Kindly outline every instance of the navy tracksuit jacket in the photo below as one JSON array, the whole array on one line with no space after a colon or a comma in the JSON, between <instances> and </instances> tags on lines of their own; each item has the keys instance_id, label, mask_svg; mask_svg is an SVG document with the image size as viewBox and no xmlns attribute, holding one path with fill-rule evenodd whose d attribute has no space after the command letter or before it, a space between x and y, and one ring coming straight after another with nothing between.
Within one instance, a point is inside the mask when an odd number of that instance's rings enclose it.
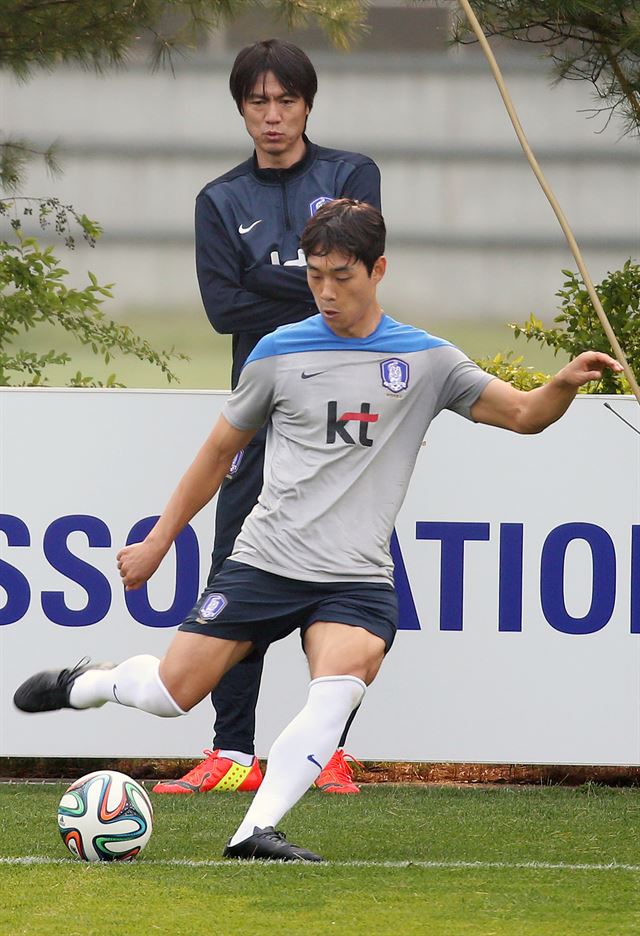
<instances>
[{"instance_id":1,"label":"navy tracksuit jacket","mask_svg":"<svg viewBox=\"0 0 640 936\"><path fill-rule=\"evenodd\" d=\"M306 263L298 245L306 222L325 201L341 197L348 197L367 202L380 210L380 172L371 158L359 154L324 148L307 141L306 157L289 169L259 169L254 156L204 187L196 200L196 261L199 286L207 315L216 332L233 335L232 387L236 385L242 365L259 339L279 326L304 319L317 311L306 281Z\"/></svg>"}]
</instances>

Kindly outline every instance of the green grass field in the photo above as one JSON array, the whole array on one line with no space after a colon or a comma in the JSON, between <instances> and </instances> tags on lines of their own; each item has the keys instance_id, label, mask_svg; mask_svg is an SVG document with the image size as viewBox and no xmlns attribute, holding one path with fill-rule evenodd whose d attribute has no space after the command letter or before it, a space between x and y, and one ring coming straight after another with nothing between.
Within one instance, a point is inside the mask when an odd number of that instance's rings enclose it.
<instances>
[{"instance_id":1,"label":"green grass field","mask_svg":"<svg viewBox=\"0 0 640 936\"><path fill-rule=\"evenodd\" d=\"M191 358L188 362L176 362L173 368L181 382L172 386L187 389L228 389L231 357L231 337L216 335L202 311L198 309L177 310L173 317L160 317L138 312L120 318L140 335L148 339L156 350L169 350L173 347ZM131 387L167 387L167 382L160 371L131 357L121 355L106 365L87 347L81 346L58 329L39 327L16 340L16 346L40 353L53 349L69 353L73 362L65 367L49 368L49 382L50 386L64 386L72 374L79 370L103 381L114 371L121 383ZM514 338L509 326L490 322L462 322L440 321L427 324L428 330L455 343L471 356L477 358L492 356L511 349L524 356L526 364L552 374L561 366L563 358L557 359L548 351Z\"/></svg>"},{"instance_id":2,"label":"green grass field","mask_svg":"<svg viewBox=\"0 0 640 936\"><path fill-rule=\"evenodd\" d=\"M250 794L212 794L190 797L153 797L156 829L144 854L135 864L86 865L69 857L57 833L56 808L65 784L10 784L0 785L1 844L0 849L0 932L5 936L125 936L158 932L175 936L242 936L256 932L316 936L328 934L431 934L435 936L622 936L640 933L640 857L638 845L640 790L585 786L575 789L556 787L458 787L367 785L358 797L333 797L310 791L282 824L290 839L322 853L328 862L311 866L226 862L219 859L223 844L245 811Z\"/></svg>"},{"instance_id":3,"label":"green grass field","mask_svg":"<svg viewBox=\"0 0 640 936\"><path fill-rule=\"evenodd\" d=\"M157 825L143 857L135 865L84 865L68 856L57 832L56 809L64 784L0 784L0 936L127 936L159 932L171 936L242 936L256 932L308 936L349 933L450 936L621 936L640 933L640 859L637 846L640 793L636 790L536 788L447 788L369 784L358 797L333 797L310 792L282 825L291 839L323 854L329 860L322 866L254 865L221 861L222 846L248 806L247 794L154 798ZM230 339L215 335L199 309L166 320L132 315L126 321L157 348L175 347L190 356L191 362L175 364L183 389L229 387ZM74 360L68 369L51 371L50 385L61 386L78 369L104 380L114 370L119 380L131 388L167 386L160 373L131 359L120 357L106 367L86 349L39 329L19 344L35 351L68 350ZM553 373L560 363L514 339L508 328L493 323L433 323L428 329L453 341L474 357L490 356L513 347L530 365Z\"/></svg>"}]
</instances>

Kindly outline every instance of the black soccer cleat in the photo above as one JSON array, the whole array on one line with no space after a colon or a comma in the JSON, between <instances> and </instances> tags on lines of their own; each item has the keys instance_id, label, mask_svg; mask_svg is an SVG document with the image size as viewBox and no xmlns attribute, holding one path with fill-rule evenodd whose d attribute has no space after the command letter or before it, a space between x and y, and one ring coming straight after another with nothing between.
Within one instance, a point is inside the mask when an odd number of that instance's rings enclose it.
<instances>
[{"instance_id":1,"label":"black soccer cleat","mask_svg":"<svg viewBox=\"0 0 640 936\"><path fill-rule=\"evenodd\" d=\"M287 842L284 833L277 831L272 826L261 829L255 826L253 835L233 846L227 844L223 853L223 857L241 860L260 860L294 862L324 862L323 858L297 845Z\"/></svg>"},{"instance_id":2,"label":"black soccer cleat","mask_svg":"<svg viewBox=\"0 0 640 936\"><path fill-rule=\"evenodd\" d=\"M16 707L22 711L32 713L52 711L64 708L74 708L69 701L70 691L77 677L90 670L99 669L112 669L116 665L112 663L92 663L85 657L70 669L43 671L34 675L21 684L15 692L13 700Z\"/></svg>"}]
</instances>

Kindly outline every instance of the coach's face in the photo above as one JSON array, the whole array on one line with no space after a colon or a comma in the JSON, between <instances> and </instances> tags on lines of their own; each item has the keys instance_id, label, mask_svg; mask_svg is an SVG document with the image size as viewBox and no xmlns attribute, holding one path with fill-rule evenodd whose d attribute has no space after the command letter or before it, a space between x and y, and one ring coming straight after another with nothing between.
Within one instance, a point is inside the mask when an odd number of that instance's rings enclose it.
<instances>
[{"instance_id":1,"label":"coach's face","mask_svg":"<svg viewBox=\"0 0 640 936\"><path fill-rule=\"evenodd\" d=\"M386 271L386 257L380 257L375 263L370 276L363 262L352 258L333 252L325 256L311 255L307 257L307 278L317 306L327 325L340 337L363 338L371 334L379 324L382 312L376 297L377 286Z\"/></svg>"},{"instance_id":2,"label":"coach's face","mask_svg":"<svg viewBox=\"0 0 640 936\"><path fill-rule=\"evenodd\" d=\"M309 109L303 98L285 91L275 75L269 71L258 80L252 92L244 101L242 111L247 131L254 142L259 168L288 168L304 156L305 144L302 138L304 132Z\"/></svg>"}]
</instances>

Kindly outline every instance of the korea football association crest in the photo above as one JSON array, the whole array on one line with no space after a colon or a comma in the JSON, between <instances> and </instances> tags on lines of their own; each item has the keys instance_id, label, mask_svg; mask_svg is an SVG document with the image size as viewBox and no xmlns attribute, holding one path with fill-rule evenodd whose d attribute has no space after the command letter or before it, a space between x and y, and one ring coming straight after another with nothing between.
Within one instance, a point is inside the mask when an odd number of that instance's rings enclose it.
<instances>
[{"instance_id":1,"label":"korea football association crest","mask_svg":"<svg viewBox=\"0 0 640 936\"><path fill-rule=\"evenodd\" d=\"M334 200L333 196L323 195L317 197L312 201L310 202L309 207L311 216L314 216L320 208Z\"/></svg>"},{"instance_id":2,"label":"korea football association crest","mask_svg":"<svg viewBox=\"0 0 640 936\"><path fill-rule=\"evenodd\" d=\"M226 597L220 593L211 593L205 597L200 606L198 616L205 621L209 621L215 619L224 609L228 603Z\"/></svg>"},{"instance_id":3,"label":"korea football association crest","mask_svg":"<svg viewBox=\"0 0 640 936\"><path fill-rule=\"evenodd\" d=\"M409 382L409 365L403 360L396 358L384 360L380 365L382 381L382 385L387 389L394 393L398 393L407 389Z\"/></svg>"}]
</instances>

